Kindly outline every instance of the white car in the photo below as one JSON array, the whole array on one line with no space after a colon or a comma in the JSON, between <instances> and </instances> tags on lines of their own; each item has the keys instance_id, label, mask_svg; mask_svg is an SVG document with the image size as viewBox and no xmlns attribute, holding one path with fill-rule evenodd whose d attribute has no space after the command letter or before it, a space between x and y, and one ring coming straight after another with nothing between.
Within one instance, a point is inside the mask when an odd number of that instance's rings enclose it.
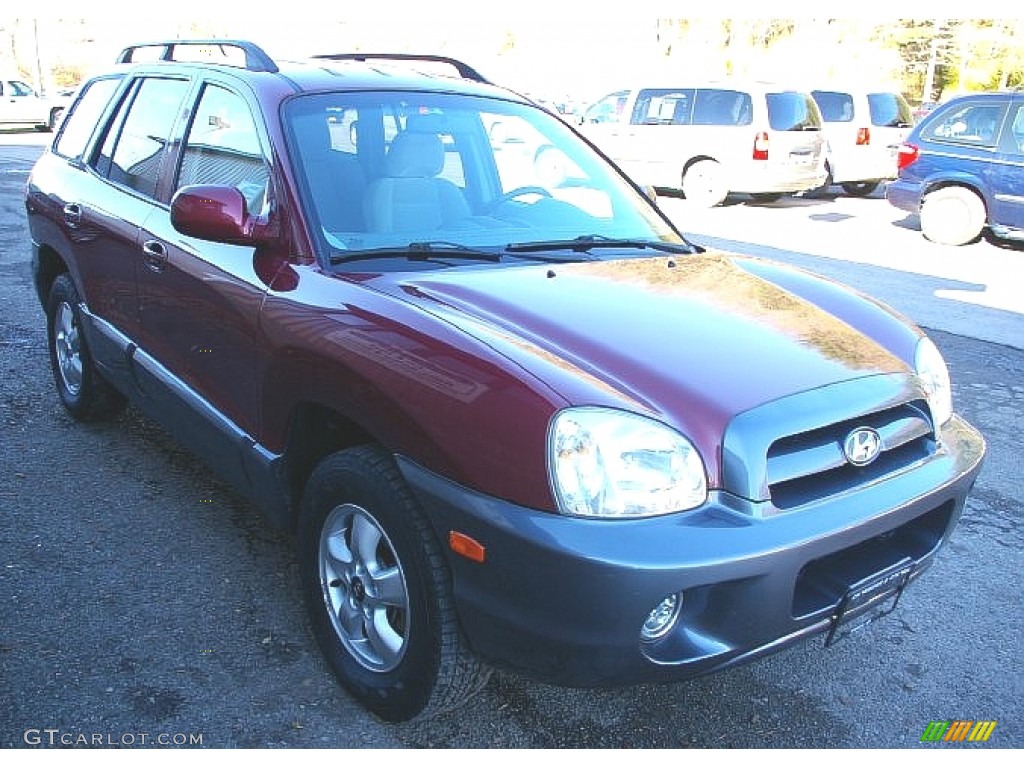
<instances>
[{"instance_id":1,"label":"white car","mask_svg":"<svg viewBox=\"0 0 1024 768\"><path fill-rule=\"evenodd\" d=\"M23 81L15 79L2 79L0 83L0 126L24 125L52 131L59 123L70 100L67 96L52 98L38 95L34 89Z\"/></svg>"}]
</instances>

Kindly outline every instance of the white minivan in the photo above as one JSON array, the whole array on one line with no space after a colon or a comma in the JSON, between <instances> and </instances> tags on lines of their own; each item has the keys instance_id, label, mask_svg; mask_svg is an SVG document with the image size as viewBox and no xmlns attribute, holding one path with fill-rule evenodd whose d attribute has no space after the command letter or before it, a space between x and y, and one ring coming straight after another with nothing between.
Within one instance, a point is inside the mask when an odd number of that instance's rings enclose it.
<instances>
[{"instance_id":1,"label":"white minivan","mask_svg":"<svg viewBox=\"0 0 1024 768\"><path fill-rule=\"evenodd\" d=\"M762 201L776 200L784 194L818 189L827 178L821 116L811 94L768 83L726 80L652 87L646 86L612 92L591 105L582 115L580 130L637 183L660 189L681 189L687 200L710 207L722 203L730 193L747 193Z\"/></svg>"},{"instance_id":2,"label":"white minivan","mask_svg":"<svg viewBox=\"0 0 1024 768\"><path fill-rule=\"evenodd\" d=\"M827 145L827 162L828 178L825 185L839 184L848 195L868 196L884 181L895 179L897 175L897 151L909 132L914 122L911 108L901 93L893 88L849 88L833 86L810 91L822 114Z\"/></svg>"}]
</instances>

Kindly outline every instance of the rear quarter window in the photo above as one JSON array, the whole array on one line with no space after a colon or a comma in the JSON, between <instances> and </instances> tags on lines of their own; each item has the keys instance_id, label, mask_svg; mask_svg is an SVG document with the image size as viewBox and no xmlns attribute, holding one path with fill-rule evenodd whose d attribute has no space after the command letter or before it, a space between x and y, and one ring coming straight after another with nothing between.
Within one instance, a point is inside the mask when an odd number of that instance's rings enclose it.
<instances>
[{"instance_id":1,"label":"rear quarter window","mask_svg":"<svg viewBox=\"0 0 1024 768\"><path fill-rule=\"evenodd\" d=\"M84 153L89 141L120 82L120 78L105 78L88 84L72 107L69 115L64 119L61 131L54 145L54 152L68 158L80 158Z\"/></svg>"},{"instance_id":2,"label":"rear quarter window","mask_svg":"<svg viewBox=\"0 0 1024 768\"><path fill-rule=\"evenodd\" d=\"M910 127L913 123L913 115L910 106L899 93L868 93L868 101L872 125L882 127Z\"/></svg>"}]
</instances>

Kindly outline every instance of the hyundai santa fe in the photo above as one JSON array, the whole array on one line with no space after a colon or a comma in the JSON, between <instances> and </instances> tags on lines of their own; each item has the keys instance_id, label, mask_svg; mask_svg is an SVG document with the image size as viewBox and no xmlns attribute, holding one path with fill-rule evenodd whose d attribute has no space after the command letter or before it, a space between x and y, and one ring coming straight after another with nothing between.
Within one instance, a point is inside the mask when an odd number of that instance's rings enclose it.
<instances>
[{"instance_id":1,"label":"hyundai santa fe","mask_svg":"<svg viewBox=\"0 0 1024 768\"><path fill-rule=\"evenodd\" d=\"M130 401L204 459L278 525L294 532L310 627L336 677L357 700L389 722L426 717L468 701L496 665L556 684L584 687L681 680L743 663L812 635L831 644L894 608L901 594L932 563L956 525L986 452L981 435L954 413L948 368L925 333L871 299L809 273L692 244L639 188L562 120L455 60L402 55L338 54L287 64L247 41L193 40L132 46L82 87L52 146L39 160L26 184L35 284L45 315L56 394L76 420L112 418Z\"/></svg>"}]
</instances>

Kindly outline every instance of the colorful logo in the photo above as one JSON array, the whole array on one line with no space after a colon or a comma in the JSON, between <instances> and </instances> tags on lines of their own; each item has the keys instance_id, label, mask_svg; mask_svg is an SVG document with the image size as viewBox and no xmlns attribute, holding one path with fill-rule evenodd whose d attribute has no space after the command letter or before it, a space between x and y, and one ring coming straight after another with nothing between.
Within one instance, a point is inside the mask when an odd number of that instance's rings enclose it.
<instances>
[{"instance_id":1,"label":"colorful logo","mask_svg":"<svg viewBox=\"0 0 1024 768\"><path fill-rule=\"evenodd\" d=\"M976 721L956 720L954 721L933 721L929 723L921 737L920 742L987 742L997 725L997 721Z\"/></svg>"}]
</instances>

